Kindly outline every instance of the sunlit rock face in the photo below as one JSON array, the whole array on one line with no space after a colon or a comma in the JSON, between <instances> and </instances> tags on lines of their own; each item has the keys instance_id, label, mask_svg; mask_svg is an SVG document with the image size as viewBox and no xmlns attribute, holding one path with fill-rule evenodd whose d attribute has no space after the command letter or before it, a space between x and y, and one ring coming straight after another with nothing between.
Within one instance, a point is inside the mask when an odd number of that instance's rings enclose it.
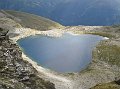
<instances>
[{"instance_id":1,"label":"sunlit rock face","mask_svg":"<svg viewBox=\"0 0 120 89\"><path fill-rule=\"evenodd\" d=\"M5 0L0 0L0 8L4 9L17 10L24 11L39 15L49 18L60 23L64 25L107 25L118 24L120 21L120 0L45 0L47 1L43 0L9 0L3 1Z\"/></svg>"}]
</instances>

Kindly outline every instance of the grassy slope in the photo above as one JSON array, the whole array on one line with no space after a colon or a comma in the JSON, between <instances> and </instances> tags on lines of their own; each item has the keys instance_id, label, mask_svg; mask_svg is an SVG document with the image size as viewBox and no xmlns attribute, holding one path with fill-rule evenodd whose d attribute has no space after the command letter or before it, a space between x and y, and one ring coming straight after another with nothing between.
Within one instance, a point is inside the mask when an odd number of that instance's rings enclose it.
<instances>
[{"instance_id":1,"label":"grassy slope","mask_svg":"<svg viewBox=\"0 0 120 89\"><path fill-rule=\"evenodd\" d=\"M115 84L117 83L111 82L113 83L109 83L97 85L94 87L90 89L120 89L120 85Z\"/></svg>"},{"instance_id":2,"label":"grassy slope","mask_svg":"<svg viewBox=\"0 0 120 89\"><path fill-rule=\"evenodd\" d=\"M120 67L120 54L119 56L120 52L120 42L118 38L119 38L120 31L120 27L118 26L114 27L109 27L108 30L107 34L105 35L109 37L110 36L110 40L101 42L96 48L96 49L93 53L93 58L97 60L103 61L107 63L112 66L116 65L116 66ZM95 86L92 88L90 89L120 89L120 83L112 82L108 83L105 83L99 84ZM111 33L115 35L113 37L111 34ZM101 34L101 32L97 32L100 34ZM118 79L120 79L119 76ZM109 33L109 36L108 35Z\"/></svg>"},{"instance_id":3,"label":"grassy slope","mask_svg":"<svg viewBox=\"0 0 120 89\"><path fill-rule=\"evenodd\" d=\"M115 65L120 66L120 54L119 56L120 52L120 47L116 45L112 45L105 42L106 43L103 43L100 45L95 48L97 48L97 52L94 53L94 57L97 59L102 60L100 61L104 61L111 65Z\"/></svg>"},{"instance_id":4,"label":"grassy slope","mask_svg":"<svg viewBox=\"0 0 120 89\"><path fill-rule=\"evenodd\" d=\"M24 12L13 11L7 10L8 11L3 11L3 13L7 15L7 17L14 19L16 22L20 23L23 27L27 27L32 28L39 30L46 30L55 28L59 28L64 27L58 23L55 22L40 16L35 15L26 13Z\"/></svg>"}]
</instances>

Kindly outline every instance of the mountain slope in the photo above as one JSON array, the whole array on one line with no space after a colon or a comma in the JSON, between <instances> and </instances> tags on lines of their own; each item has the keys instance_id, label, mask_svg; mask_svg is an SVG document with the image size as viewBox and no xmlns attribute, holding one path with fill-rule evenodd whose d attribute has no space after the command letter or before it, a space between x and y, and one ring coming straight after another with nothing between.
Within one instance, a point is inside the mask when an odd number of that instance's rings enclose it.
<instances>
[{"instance_id":1,"label":"mountain slope","mask_svg":"<svg viewBox=\"0 0 120 89\"><path fill-rule=\"evenodd\" d=\"M14 10L23 11L38 15L46 17L58 22L64 25L110 25L120 23L120 0L85 0L0 0L0 8L3 9L7 9Z\"/></svg>"},{"instance_id":2,"label":"mountain slope","mask_svg":"<svg viewBox=\"0 0 120 89\"><path fill-rule=\"evenodd\" d=\"M41 30L47 30L56 28L60 28L63 26L61 25L60 24L48 19L44 18L40 16L37 16L35 15L22 12L14 11L9 11L11 10L7 11L2 11L4 10L0 11L7 16L7 17L12 19L21 24L23 27L27 27L36 29Z\"/></svg>"}]
</instances>

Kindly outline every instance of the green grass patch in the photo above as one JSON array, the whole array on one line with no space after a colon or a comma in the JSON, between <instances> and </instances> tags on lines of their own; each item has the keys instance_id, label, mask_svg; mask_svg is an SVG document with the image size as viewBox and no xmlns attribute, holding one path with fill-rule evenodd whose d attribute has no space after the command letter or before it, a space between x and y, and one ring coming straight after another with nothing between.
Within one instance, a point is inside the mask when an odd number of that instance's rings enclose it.
<instances>
[{"instance_id":1,"label":"green grass patch","mask_svg":"<svg viewBox=\"0 0 120 89\"><path fill-rule=\"evenodd\" d=\"M86 32L83 34L90 34L97 35L110 38L114 38L116 37L112 34L105 32Z\"/></svg>"},{"instance_id":2,"label":"green grass patch","mask_svg":"<svg viewBox=\"0 0 120 89\"><path fill-rule=\"evenodd\" d=\"M120 67L120 47L116 45L113 45L109 44L102 42L104 43L102 43L96 47L96 49L93 53L93 58L99 60L104 61L111 65L116 65Z\"/></svg>"},{"instance_id":3,"label":"green grass patch","mask_svg":"<svg viewBox=\"0 0 120 89\"><path fill-rule=\"evenodd\" d=\"M108 83L96 85L95 87L89 89L120 89L120 85L115 84L117 83L111 82L113 83Z\"/></svg>"}]
</instances>

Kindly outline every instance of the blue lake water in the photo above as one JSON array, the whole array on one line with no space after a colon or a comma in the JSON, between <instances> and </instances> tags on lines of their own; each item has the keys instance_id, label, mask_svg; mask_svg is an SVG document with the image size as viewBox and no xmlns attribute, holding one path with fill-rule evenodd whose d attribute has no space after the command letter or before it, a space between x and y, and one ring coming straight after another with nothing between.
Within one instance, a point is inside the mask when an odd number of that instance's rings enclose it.
<instances>
[{"instance_id":1,"label":"blue lake water","mask_svg":"<svg viewBox=\"0 0 120 89\"><path fill-rule=\"evenodd\" d=\"M78 72L87 67L88 65L92 60L92 51L94 47L95 47L97 43L104 39L105 38L100 36L94 35L86 34L74 36L70 34L66 33L61 37L60 38L56 38L40 35L32 36L22 39L19 40L18 43L20 47L24 50L25 54L29 56L33 60L43 67L59 72Z\"/></svg>"}]
</instances>

